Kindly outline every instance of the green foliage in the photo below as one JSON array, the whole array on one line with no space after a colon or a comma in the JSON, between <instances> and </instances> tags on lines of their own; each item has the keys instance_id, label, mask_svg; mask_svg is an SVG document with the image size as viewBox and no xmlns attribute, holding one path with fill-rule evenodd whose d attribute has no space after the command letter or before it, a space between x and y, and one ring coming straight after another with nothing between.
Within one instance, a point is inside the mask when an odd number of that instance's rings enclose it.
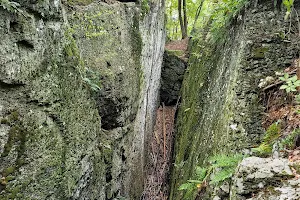
<instances>
[{"instance_id":1,"label":"green foliage","mask_svg":"<svg viewBox=\"0 0 300 200\"><path fill-rule=\"evenodd\" d=\"M142 19L148 12L149 14L150 8L148 0L141 0L141 13Z\"/></svg>"},{"instance_id":2,"label":"green foliage","mask_svg":"<svg viewBox=\"0 0 300 200\"><path fill-rule=\"evenodd\" d=\"M10 12L19 14L23 14L23 12L20 8L19 9L20 5L19 3L7 0L0 0L0 7L1 7Z\"/></svg>"},{"instance_id":3,"label":"green foliage","mask_svg":"<svg viewBox=\"0 0 300 200\"><path fill-rule=\"evenodd\" d=\"M194 189L203 187L203 184L207 182L209 178L210 179L209 183L213 185L217 185L221 184L224 180L228 179L232 176L235 171L236 168L239 163L243 158L243 155L239 154L233 154L229 155L221 154L209 158L210 165L206 168L202 168L198 166L197 166L195 172L195 179L191 180L188 180L187 183L182 184L179 188L179 190L194 190Z\"/></svg>"},{"instance_id":4,"label":"green foliage","mask_svg":"<svg viewBox=\"0 0 300 200\"><path fill-rule=\"evenodd\" d=\"M196 173L195 171L197 179L198 180L204 180L205 176L206 176L207 170L206 168L202 168L198 166L196 166Z\"/></svg>"},{"instance_id":5,"label":"green foliage","mask_svg":"<svg viewBox=\"0 0 300 200\"><path fill-rule=\"evenodd\" d=\"M195 0L186 2L187 6L188 33L189 34L193 29L209 27L211 33L213 37L212 39L216 40L224 36L221 30L229 23L232 18L236 16L241 9L249 0L213 0L215 1L208 0L204 0L203 4L201 4L202 0ZM178 0L168 0L166 3L167 23L166 28L168 37L173 40L180 39L181 37L177 6L178 6ZM201 10L198 9L198 5L202 5ZM195 20L197 14L197 18L195 22Z\"/></svg>"},{"instance_id":6,"label":"green foliage","mask_svg":"<svg viewBox=\"0 0 300 200\"><path fill-rule=\"evenodd\" d=\"M296 94L298 95L295 95L295 102L298 104L300 104L300 94Z\"/></svg>"},{"instance_id":7,"label":"green foliage","mask_svg":"<svg viewBox=\"0 0 300 200\"><path fill-rule=\"evenodd\" d=\"M278 123L273 123L267 130L264 135L263 140L259 147L255 148L252 148L252 150L255 154L256 153L261 156L266 156L272 153L272 149L273 145L280 136L280 124Z\"/></svg>"},{"instance_id":8,"label":"green foliage","mask_svg":"<svg viewBox=\"0 0 300 200\"><path fill-rule=\"evenodd\" d=\"M285 19L286 20L289 18L291 13L294 2L294 0L283 0L283 4L287 10L286 12Z\"/></svg>"},{"instance_id":9,"label":"green foliage","mask_svg":"<svg viewBox=\"0 0 300 200\"><path fill-rule=\"evenodd\" d=\"M222 39L224 36L222 29L226 27L229 23L232 18L236 16L243 6L246 4L247 0L218 0L217 2L213 3L212 2L214 9L211 15L210 20L212 22L210 26L210 31L213 37L211 38L214 40Z\"/></svg>"},{"instance_id":10,"label":"green foliage","mask_svg":"<svg viewBox=\"0 0 300 200\"><path fill-rule=\"evenodd\" d=\"M193 183L187 182L189 183L185 183L180 186L178 190L187 190L191 189L195 187L195 184Z\"/></svg>"},{"instance_id":11,"label":"green foliage","mask_svg":"<svg viewBox=\"0 0 300 200\"><path fill-rule=\"evenodd\" d=\"M166 3L166 15L167 13L166 20L167 18L166 29L168 38L172 40L176 40L181 39L180 24L179 25L178 10L178 0L167 0ZM188 28L188 36L190 31L191 31L193 27L193 23L197 9L198 5L199 5L201 0L188 0L186 1L187 13L187 17L188 25L187 30Z\"/></svg>"},{"instance_id":12,"label":"green foliage","mask_svg":"<svg viewBox=\"0 0 300 200\"><path fill-rule=\"evenodd\" d=\"M298 90L296 88L300 86L300 79L299 81L296 75L295 75L291 77L290 78L289 74L285 73L284 76L279 78L281 80L285 82L286 83L279 88L282 89L286 90L287 93L294 92Z\"/></svg>"},{"instance_id":13,"label":"green foliage","mask_svg":"<svg viewBox=\"0 0 300 200\"><path fill-rule=\"evenodd\" d=\"M281 150L286 149L291 149L295 148L295 141L300 135L300 129L295 129L295 130L279 142L279 147Z\"/></svg>"},{"instance_id":14,"label":"green foliage","mask_svg":"<svg viewBox=\"0 0 300 200\"><path fill-rule=\"evenodd\" d=\"M279 138L280 134L280 125L277 121L277 123L273 123L267 130L264 136L263 141L263 142L268 143L274 143L275 140Z\"/></svg>"},{"instance_id":15,"label":"green foliage","mask_svg":"<svg viewBox=\"0 0 300 200\"><path fill-rule=\"evenodd\" d=\"M210 161L214 172L210 182L210 184L216 185L231 177L233 174L239 162L242 160L243 156L240 154L234 154L229 156L224 154L220 154L222 155L217 155L211 158Z\"/></svg>"},{"instance_id":16,"label":"green foliage","mask_svg":"<svg viewBox=\"0 0 300 200\"><path fill-rule=\"evenodd\" d=\"M95 72L90 69L87 68L86 71L85 77L83 79L90 87L93 91L97 91L101 89L100 87L101 83L100 78L101 77L100 74Z\"/></svg>"},{"instance_id":17,"label":"green foliage","mask_svg":"<svg viewBox=\"0 0 300 200\"><path fill-rule=\"evenodd\" d=\"M252 152L253 152L259 155L259 156L263 156L270 155L272 152L272 145L270 144L263 143L261 144L257 147L256 148L252 148Z\"/></svg>"}]
</instances>

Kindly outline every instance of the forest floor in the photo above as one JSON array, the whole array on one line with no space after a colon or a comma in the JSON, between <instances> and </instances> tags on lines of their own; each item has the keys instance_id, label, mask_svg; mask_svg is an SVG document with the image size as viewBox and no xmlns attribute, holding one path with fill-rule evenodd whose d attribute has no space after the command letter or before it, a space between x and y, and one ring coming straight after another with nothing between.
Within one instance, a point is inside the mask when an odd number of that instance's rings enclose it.
<instances>
[{"instance_id":1,"label":"forest floor","mask_svg":"<svg viewBox=\"0 0 300 200\"><path fill-rule=\"evenodd\" d=\"M157 115L156 122L153 134L151 136L150 143L150 147L148 160L149 160L147 168L147 178L145 184L145 188L144 192L143 199L148 200L168 200L169 187L168 185L169 181L168 179L172 162L172 157L174 134L174 123L176 108L176 106L163 106L165 105L159 107L156 114Z\"/></svg>"},{"instance_id":2,"label":"forest floor","mask_svg":"<svg viewBox=\"0 0 300 200\"><path fill-rule=\"evenodd\" d=\"M279 139L283 139L296 132L296 136L293 140L289 145L290 148L286 148L280 153L286 155L291 162L300 162L300 105L299 98L297 101L297 95L299 95L300 87L297 88L297 91L291 92L287 92L283 89L280 89L280 85L281 86L288 83L277 78L274 81L264 88L262 88L263 94L263 103L265 107L265 111L262 123L262 125L266 131L273 123L279 124L280 130L280 134ZM291 77L297 75L300 79L300 59L296 59L293 64L289 67L285 69L281 77L285 74L287 74ZM300 176L297 173L296 177Z\"/></svg>"},{"instance_id":3,"label":"forest floor","mask_svg":"<svg viewBox=\"0 0 300 200\"><path fill-rule=\"evenodd\" d=\"M186 62L188 61L188 46L189 38L187 38L185 39L173 41L168 42L165 46L165 50L170 51L181 51L182 53L183 54L177 56L182 59Z\"/></svg>"}]
</instances>

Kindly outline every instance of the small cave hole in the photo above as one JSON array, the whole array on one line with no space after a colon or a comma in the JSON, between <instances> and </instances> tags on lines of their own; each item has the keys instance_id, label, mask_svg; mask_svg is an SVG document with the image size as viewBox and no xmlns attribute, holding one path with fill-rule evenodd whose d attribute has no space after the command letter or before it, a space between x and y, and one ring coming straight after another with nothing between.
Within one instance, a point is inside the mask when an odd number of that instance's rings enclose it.
<instances>
[{"instance_id":1,"label":"small cave hole","mask_svg":"<svg viewBox=\"0 0 300 200\"><path fill-rule=\"evenodd\" d=\"M106 62L108 68L111 67L111 63L107 61Z\"/></svg>"},{"instance_id":2,"label":"small cave hole","mask_svg":"<svg viewBox=\"0 0 300 200\"><path fill-rule=\"evenodd\" d=\"M98 98L98 107L99 113L101 117L101 127L106 130L110 130L114 129L118 127L122 127L124 124L124 119L120 118L125 108L126 110L126 103L128 99L127 97L119 98L107 97L103 97L103 96Z\"/></svg>"},{"instance_id":3,"label":"small cave hole","mask_svg":"<svg viewBox=\"0 0 300 200\"><path fill-rule=\"evenodd\" d=\"M10 26L10 31L13 32L20 32L21 30L21 28L18 22L12 21L11 20L10 24L9 28Z\"/></svg>"},{"instance_id":4,"label":"small cave hole","mask_svg":"<svg viewBox=\"0 0 300 200\"><path fill-rule=\"evenodd\" d=\"M19 40L21 41L17 41L17 45L20 47L30 49L34 49L34 45L28 41L26 40Z\"/></svg>"},{"instance_id":5,"label":"small cave hole","mask_svg":"<svg viewBox=\"0 0 300 200\"><path fill-rule=\"evenodd\" d=\"M295 140L295 147L300 147L300 135L298 135Z\"/></svg>"},{"instance_id":6,"label":"small cave hole","mask_svg":"<svg viewBox=\"0 0 300 200\"><path fill-rule=\"evenodd\" d=\"M122 161L125 162L127 158L126 158L125 154L125 150L122 146L121 151L121 153Z\"/></svg>"},{"instance_id":7,"label":"small cave hole","mask_svg":"<svg viewBox=\"0 0 300 200\"><path fill-rule=\"evenodd\" d=\"M107 183L111 182L112 179L111 170L107 170L106 175L106 181Z\"/></svg>"}]
</instances>

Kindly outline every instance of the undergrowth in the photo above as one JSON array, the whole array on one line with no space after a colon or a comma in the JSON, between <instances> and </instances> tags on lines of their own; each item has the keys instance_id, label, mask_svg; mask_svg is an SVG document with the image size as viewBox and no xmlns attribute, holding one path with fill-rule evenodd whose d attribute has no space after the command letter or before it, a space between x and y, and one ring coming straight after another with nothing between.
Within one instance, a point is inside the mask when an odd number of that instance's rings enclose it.
<instances>
[{"instance_id":1,"label":"undergrowth","mask_svg":"<svg viewBox=\"0 0 300 200\"><path fill-rule=\"evenodd\" d=\"M224 154L218 154L220 155L216 155L209 158L209 166L208 166L204 168L203 167L197 166L195 172L195 178L186 182L179 187L179 190L187 190L187 194L192 194L194 190L199 189L205 188L208 185L212 185L216 186L221 184L226 180L232 177L239 163L242 159L244 155L238 154L232 154L228 155Z\"/></svg>"},{"instance_id":2,"label":"undergrowth","mask_svg":"<svg viewBox=\"0 0 300 200\"><path fill-rule=\"evenodd\" d=\"M21 14L23 14L24 16L23 10L20 9L20 4L16 2L7 0L0 0L0 7L1 7L6 10L12 13Z\"/></svg>"},{"instance_id":3,"label":"undergrowth","mask_svg":"<svg viewBox=\"0 0 300 200\"><path fill-rule=\"evenodd\" d=\"M230 24L235 17L237 17L237 16L242 9L248 2L248 0L220 0L214 1L206 0L204 4L203 8L199 16L194 24L194 31L191 32L199 32L195 29L206 30L208 31L210 36L210 40L213 42L221 41L225 39L226 35L226 29Z\"/></svg>"},{"instance_id":4,"label":"undergrowth","mask_svg":"<svg viewBox=\"0 0 300 200\"><path fill-rule=\"evenodd\" d=\"M210 26L210 31L212 35L212 40L215 41L219 40L224 38L224 30L230 23L233 18L237 16L237 15L240 11L245 5L248 1L249 0L222 0L212 5L214 6L214 10L212 13L210 21L212 21L211 25Z\"/></svg>"}]
</instances>

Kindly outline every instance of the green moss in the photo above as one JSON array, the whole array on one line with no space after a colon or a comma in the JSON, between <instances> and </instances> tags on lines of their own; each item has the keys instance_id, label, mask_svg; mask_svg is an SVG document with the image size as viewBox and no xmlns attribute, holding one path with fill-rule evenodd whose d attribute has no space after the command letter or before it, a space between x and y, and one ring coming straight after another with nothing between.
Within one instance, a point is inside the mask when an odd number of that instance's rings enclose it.
<instances>
[{"instance_id":1,"label":"green moss","mask_svg":"<svg viewBox=\"0 0 300 200\"><path fill-rule=\"evenodd\" d=\"M138 13L135 13L134 17L133 18L133 26L132 26L130 31L131 37L131 45L132 49L131 54L132 58L134 58L135 65L139 67L138 70L139 70L138 74L139 78L139 92L137 93L141 94L141 92L144 82L144 76L141 63L141 59L143 43L141 35L139 29L139 21L140 19Z\"/></svg>"},{"instance_id":2,"label":"green moss","mask_svg":"<svg viewBox=\"0 0 300 200\"><path fill-rule=\"evenodd\" d=\"M76 5L85 6L90 4L95 0L67 0L68 4L72 5Z\"/></svg>"},{"instance_id":3,"label":"green moss","mask_svg":"<svg viewBox=\"0 0 300 200\"><path fill-rule=\"evenodd\" d=\"M2 175L5 177L9 175L14 173L16 169L16 167L14 166L10 167L9 167L5 169L2 171Z\"/></svg>"},{"instance_id":4,"label":"green moss","mask_svg":"<svg viewBox=\"0 0 300 200\"><path fill-rule=\"evenodd\" d=\"M296 142L295 142L297 138L300 134L300 129L296 129L280 141L279 146L282 149L294 149L296 144Z\"/></svg>"},{"instance_id":5,"label":"green moss","mask_svg":"<svg viewBox=\"0 0 300 200\"><path fill-rule=\"evenodd\" d=\"M300 174L300 164L295 163L295 164L292 165L292 167L296 170L297 174Z\"/></svg>"},{"instance_id":6,"label":"green moss","mask_svg":"<svg viewBox=\"0 0 300 200\"><path fill-rule=\"evenodd\" d=\"M171 55L174 55L179 57L184 55L186 53L184 51L180 50L166 50L167 53Z\"/></svg>"},{"instance_id":7,"label":"green moss","mask_svg":"<svg viewBox=\"0 0 300 200\"><path fill-rule=\"evenodd\" d=\"M253 50L253 58L256 59L261 59L265 58L265 53L270 49L267 47L260 47Z\"/></svg>"},{"instance_id":8,"label":"green moss","mask_svg":"<svg viewBox=\"0 0 300 200\"><path fill-rule=\"evenodd\" d=\"M24 195L20 194L22 187L23 186L19 185L13 188L14 189L9 190L9 194L7 195L7 199L16 199L16 197L20 198Z\"/></svg>"},{"instance_id":9,"label":"green moss","mask_svg":"<svg viewBox=\"0 0 300 200\"><path fill-rule=\"evenodd\" d=\"M258 154L260 156L266 156L271 154L272 152L272 148L274 143L280 136L280 125L277 123L273 123L267 130L264 135L263 140L259 147L255 148L252 149L253 152Z\"/></svg>"},{"instance_id":10,"label":"green moss","mask_svg":"<svg viewBox=\"0 0 300 200\"><path fill-rule=\"evenodd\" d=\"M5 124L9 125L9 120L6 118L2 118L0 121L1 124Z\"/></svg>"},{"instance_id":11,"label":"green moss","mask_svg":"<svg viewBox=\"0 0 300 200\"><path fill-rule=\"evenodd\" d=\"M141 15L143 19L149 12L150 10L149 0L141 0Z\"/></svg>"},{"instance_id":12,"label":"green moss","mask_svg":"<svg viewBox=\"0 0 300 200\"><path fill-rule=\"evenodd\" d=\"M2 154L1 153L1 158L8 157L14 146L17 153L17 157L15 163L12 165L2 170L1 174L2 174L4 178L5 176L6 182L12 180L7 176L14 173L25 163L24 156L25 147L25 143L27 139L28 132L27 131L24 127L22 120L18 111L12 111L8 117L7 118L11 127L8 133L8 140L4 147L4 150Z\"/></svg>"}]
</instances>

